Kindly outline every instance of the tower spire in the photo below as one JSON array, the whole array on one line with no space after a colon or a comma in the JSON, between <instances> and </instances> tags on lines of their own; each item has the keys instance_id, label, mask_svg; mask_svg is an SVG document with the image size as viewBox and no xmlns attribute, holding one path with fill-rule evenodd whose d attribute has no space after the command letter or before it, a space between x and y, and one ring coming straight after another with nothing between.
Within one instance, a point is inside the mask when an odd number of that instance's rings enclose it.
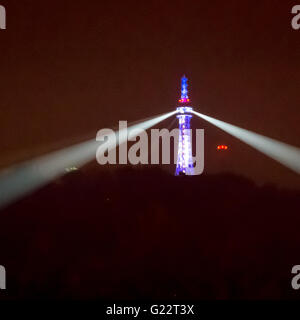
<instances>
[{"instance_id":1,"label":"tower spire","mask_svg":"<svg viewBox=\"0 0 300 320\"><path fill-rule=\"evenodd\" d=\"M190 101L189 97L188 96L188 86L187 82L188 80L185 75L181 78L181 97L179 101L181 103L189 103Z\"/></svg>"}]
</instances>

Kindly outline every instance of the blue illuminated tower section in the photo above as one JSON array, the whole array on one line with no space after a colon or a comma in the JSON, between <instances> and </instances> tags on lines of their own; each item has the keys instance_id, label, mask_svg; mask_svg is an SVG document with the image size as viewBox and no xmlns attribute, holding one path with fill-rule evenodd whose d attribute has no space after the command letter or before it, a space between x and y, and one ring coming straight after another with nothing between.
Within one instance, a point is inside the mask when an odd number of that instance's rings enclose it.
<instances>
[{"instance_id":1,"label":"blue illuminated tower section","mask_svg":"<svg viewBox=\"0 0 300 320\"><path fill-rule=\"evenodd\" d=\"M193 109L189 105L190 100L188 96L188 88L187 79L184 75L181 80L181 97L179 101L180 105L177 109L177 117L179 120L179 133L178 150L177 163L175 175L193 175L194 171L193 167L192 150L191 131L190 122L192 117L192 113Z\"/></svg>"}]
</instances>

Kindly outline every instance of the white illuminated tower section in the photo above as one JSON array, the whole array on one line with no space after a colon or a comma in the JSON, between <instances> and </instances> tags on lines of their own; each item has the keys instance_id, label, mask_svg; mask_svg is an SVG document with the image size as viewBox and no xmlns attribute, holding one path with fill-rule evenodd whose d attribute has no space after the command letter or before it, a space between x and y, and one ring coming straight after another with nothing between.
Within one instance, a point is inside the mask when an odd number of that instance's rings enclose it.
<instances>
[{"instance_id":1,"label":"white illuminated tower section","mask_svg":"<svg viewBox=\"0 0 300 320\"><path fill-rule=\"evenodd\" d=\"M180 105L177 109L177 113L178 113L177 117L179 120L179 132L178 153L176 170L175 175L193 175L193 170L192 147L191 134L190 121L192 117L192 113L193 109L189 105L190 100L188 96L187 83L187 79L184 75L181 80L181 97L179 101Z\"/></svg>"}]
</instances>

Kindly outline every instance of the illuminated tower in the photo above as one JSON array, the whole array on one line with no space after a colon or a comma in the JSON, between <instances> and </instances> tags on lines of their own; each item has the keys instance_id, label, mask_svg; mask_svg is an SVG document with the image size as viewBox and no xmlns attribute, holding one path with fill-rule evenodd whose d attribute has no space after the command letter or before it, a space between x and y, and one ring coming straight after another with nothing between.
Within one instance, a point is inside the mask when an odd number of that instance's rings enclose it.
<instances>
[{"instance_id":1,"label":"illuminated tower","mask_svg":"<svg viewBox=\"0 0 300 320\"><path fill-rule=\"evenodd\" d=\"M179 120L179 131L178 152L177 163L175 175L193 175L193 170L194 172L193 166L192 151L191 134L190 121L192 117L192 113L193 109L189 105L190 100L188 96L187 83L187 79L184 75L181 80L181 97L179 101L180 105L177 109L177 113L178 113L177 117Z\"/></svg>"}]
</instances>

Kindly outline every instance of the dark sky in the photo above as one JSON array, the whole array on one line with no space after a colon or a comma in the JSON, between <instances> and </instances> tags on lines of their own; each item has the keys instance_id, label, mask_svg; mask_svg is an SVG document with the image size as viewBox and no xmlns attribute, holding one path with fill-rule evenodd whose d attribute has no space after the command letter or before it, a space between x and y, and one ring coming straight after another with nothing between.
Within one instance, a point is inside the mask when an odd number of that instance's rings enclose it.
<instances>
[{"instance_id":1,"label":"dark sky","mask_svg":"<svg viewBox=\"0 0 300 320\"><path fill-rule=\"evenodd\" d=\"M172 110L176 106L180 78L184 72L190 80L191 97L195 109L213 117L288 143L300 147L299 107L300 103L300 31L294 31L291 27L291 7L298 2L283 0L236 0L158 1L44 0L2 0L1 4L7 8L7 30L0 30L0 111L0 166L4 167L14 162L90 137L95 137L97 130L106 127L113 127L121 120L133 121ZM208 172L219 172L224 166L236 173L244 174L258 182L274 182L279 185L298 186L299 178L292 172L210 125L194 119L194 127L206 128L206 167ZM226 159L222 159L215 149L218 142L227 144L232 148Z\"/></svg>"}]
</instances>

